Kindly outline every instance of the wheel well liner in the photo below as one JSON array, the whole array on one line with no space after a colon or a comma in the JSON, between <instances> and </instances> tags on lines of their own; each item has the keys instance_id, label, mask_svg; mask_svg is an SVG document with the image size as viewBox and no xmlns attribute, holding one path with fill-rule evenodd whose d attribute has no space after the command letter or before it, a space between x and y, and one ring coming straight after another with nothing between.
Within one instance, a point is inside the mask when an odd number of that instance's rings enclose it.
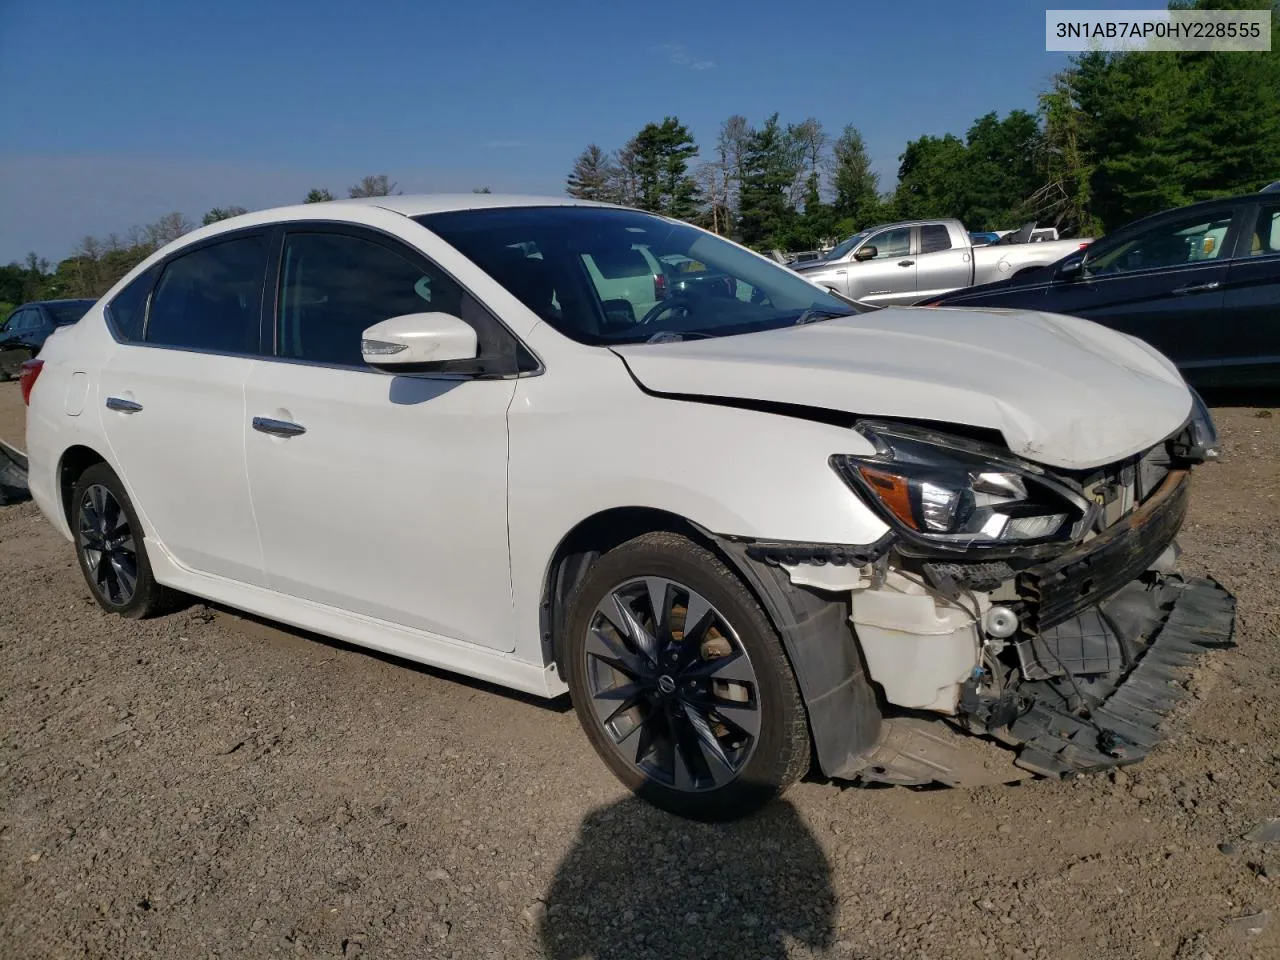
<instances>
[{"instance_id":1,"label":"wheel well liner","mask_svg":"<svg viewBox=\"0 0 1280 960\"><path fill-rule=\"evenodd\" d=\"M60 503L66 523L71 524L71 501L76 481L89 467L97 463L108 462L101 454L86 445L75 445L65 450L60 459L57 476Z\"/></svg>"}]
</instances>

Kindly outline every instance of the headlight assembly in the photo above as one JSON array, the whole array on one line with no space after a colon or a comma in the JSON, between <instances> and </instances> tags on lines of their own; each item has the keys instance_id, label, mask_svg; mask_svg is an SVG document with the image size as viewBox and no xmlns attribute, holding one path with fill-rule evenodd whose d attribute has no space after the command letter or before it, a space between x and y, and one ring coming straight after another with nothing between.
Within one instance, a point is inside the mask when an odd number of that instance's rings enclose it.
<instances>
[{"instance_id":1,"label":"headlight assembly","mask_svg":"<svg viewBox=\"0 0 1280 960\"><path fill-rule=\"evenodd\" d=\"M1015 546L1072 539L1078 524L1092 508L1078 493L1044 475L1034 466L985 449L971 442L905 426L860 423L858 429L877 449L872 456L835 455L830 462L843 479L902 533L955 549L986 546Z\"/></svg>"}]
</instances>

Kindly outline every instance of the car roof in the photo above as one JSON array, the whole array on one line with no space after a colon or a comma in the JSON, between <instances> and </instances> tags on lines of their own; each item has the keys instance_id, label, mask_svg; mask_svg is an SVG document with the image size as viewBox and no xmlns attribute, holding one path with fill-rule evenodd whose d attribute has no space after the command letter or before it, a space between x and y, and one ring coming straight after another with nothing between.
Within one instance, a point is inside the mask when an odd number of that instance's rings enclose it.
<instances>
[{"instance_id":1,"label":"car roof","mask_svg":"<svg viewBox=\"0 0 1280 960\"><path fill-rule=\"evenodd\" d=\"M379 207L409 217L471 209L502 208L540 206L613 206L609 204L580 200L566 196L552 196L484 193L450 194L442 193L426 193L337 200L308 205L313 208L337 208L356 205Z\"/></svg>"}]
</instances>

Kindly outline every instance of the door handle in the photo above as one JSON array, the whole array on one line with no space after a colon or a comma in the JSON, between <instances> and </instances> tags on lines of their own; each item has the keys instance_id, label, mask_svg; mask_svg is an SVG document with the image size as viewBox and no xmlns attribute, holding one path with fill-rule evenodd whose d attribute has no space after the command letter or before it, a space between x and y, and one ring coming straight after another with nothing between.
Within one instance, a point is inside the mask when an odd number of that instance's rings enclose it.
<instances>
[{"instance_id":1,"label":"door handle","mask_svg":"<svg viewBox=\"0 0 1280 960\"><path fill-rule=\"evenodd\" d=\"M901 267L906 267L914 265L914 261L909 259L905 260L899 261L897 265Z\"/></svg>"},{"instance_id":2,"label":"door handle","mask_svg":"<svg viewBox=\"0 0 1280 960\"><path fill-rule=\"evenodd\" d=\"M1218 288L1222 285L1217 281L1204 283L1188 285L1180 288L1175 289L1171 292L1176 295L1183 295L1198 292L1207 292Z\"/></svg>"},{"instance_id":3,"label":"door handle","mask_svg":"<svg viewBox=\"0 0 1280 960\"><path fill-rule=\"evenodd\" d=\"M261 417L253 417L252 422L253 429L273 436L284 437L292 437L306 433L306 428L299 424L291 422Z\"/></svg>"},{"instance_id":4,"label":"door handle","mask_svg":"<svg viewBox=\"0 0 1280 960\"><path fill-rule=\"evenodd\" d=\"M143 409L142 405L136 402L115 396L109 396L105 402L105 406L111 410L124 413L136 413Z\"/></svg>"}]
</instances>

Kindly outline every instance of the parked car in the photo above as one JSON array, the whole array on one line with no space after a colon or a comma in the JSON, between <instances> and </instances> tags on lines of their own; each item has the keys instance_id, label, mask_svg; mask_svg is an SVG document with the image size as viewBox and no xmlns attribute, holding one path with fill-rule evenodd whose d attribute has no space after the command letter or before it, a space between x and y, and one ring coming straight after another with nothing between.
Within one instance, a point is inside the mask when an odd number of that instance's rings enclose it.
<instances>
[{"instance_id":1,"label":"parked car","mask_svg":"<svg viewBox=\"0 0 1280 960\"><path fill-rule=\"evenodd\" d=\"M1264 193L1280 192L1280 181L1276 181L1269 184L1260 191Z\"/></svg>"},{"instance_id":2,"label":"parked car","mask_svg":"<svg viewBox=\"0 0 1280 960\"><path fill-rule=\"evenodd\" d=\"M957 220L917 220L883 225L862 231L839 244L824 260L792 266L808 280L860 303L875 307L912 304L923 296L931 296L1047 266L1089 241L1003 242L974 246L965 227Z\"/></svg>"},{"instance_id":3,"label":"parked car","mask_svg":"<svg viewBox=\"0 0 1280 960\"><path fill-rule=\"evenodd\" d=\"M63 299L31 302L19 306L0 327L0 381L12 379L18 375L22 362L37 354L50 334L57 328L77 322L94 303L94 299Z\"/></svg>"},{"instance_id":4,"label":"parked car","mask_svg":"<svg viewBox=\"0 0 1280 960\"><path fill-rule=\"evenodd\" d=\"M88 588L102 609L131 618L161 613L179 592L544 697L570 694L589 741L622 782L666 810L707 820L738 816L769 801L816 763L826 776L891 783L971 783L970 733L989 735L1019 751L1008 776L1063 776L1137 761L1150 747L1195 649L1230 641L1234 601L1214 583L1177 576L1175 539L1188 505L1190 468L1216 454L1213 420L1167 359L1145 344L1084 321L1020 313L888 309L860 315L781 265L689 224L604 204L469 194L457 197L396 196L301 205L239 216L192 232L151 255L24 369L31 495L51 524L72 543ZM742 296L706 296L697 288L650 303L651 284L622 312L585 262L612 262L639 243L657 260L731 278Z\"/></svg>"},{"instance_id":5,"label":"parked car","mask_svg":"<svg viewBox=\"0 0 1280 960\"><path fill-rule=\"evenodd\" d=\"M1197 386L1262 386L1280 383L1280 195L1250 194L1194 204L1140 219L1094 242L1087 250L1069 256L1041 273L924 299L927 306L1031 309L1086 318L1149 342L1175 362L1187 379Z\"/></svg>"}]
</instances>

